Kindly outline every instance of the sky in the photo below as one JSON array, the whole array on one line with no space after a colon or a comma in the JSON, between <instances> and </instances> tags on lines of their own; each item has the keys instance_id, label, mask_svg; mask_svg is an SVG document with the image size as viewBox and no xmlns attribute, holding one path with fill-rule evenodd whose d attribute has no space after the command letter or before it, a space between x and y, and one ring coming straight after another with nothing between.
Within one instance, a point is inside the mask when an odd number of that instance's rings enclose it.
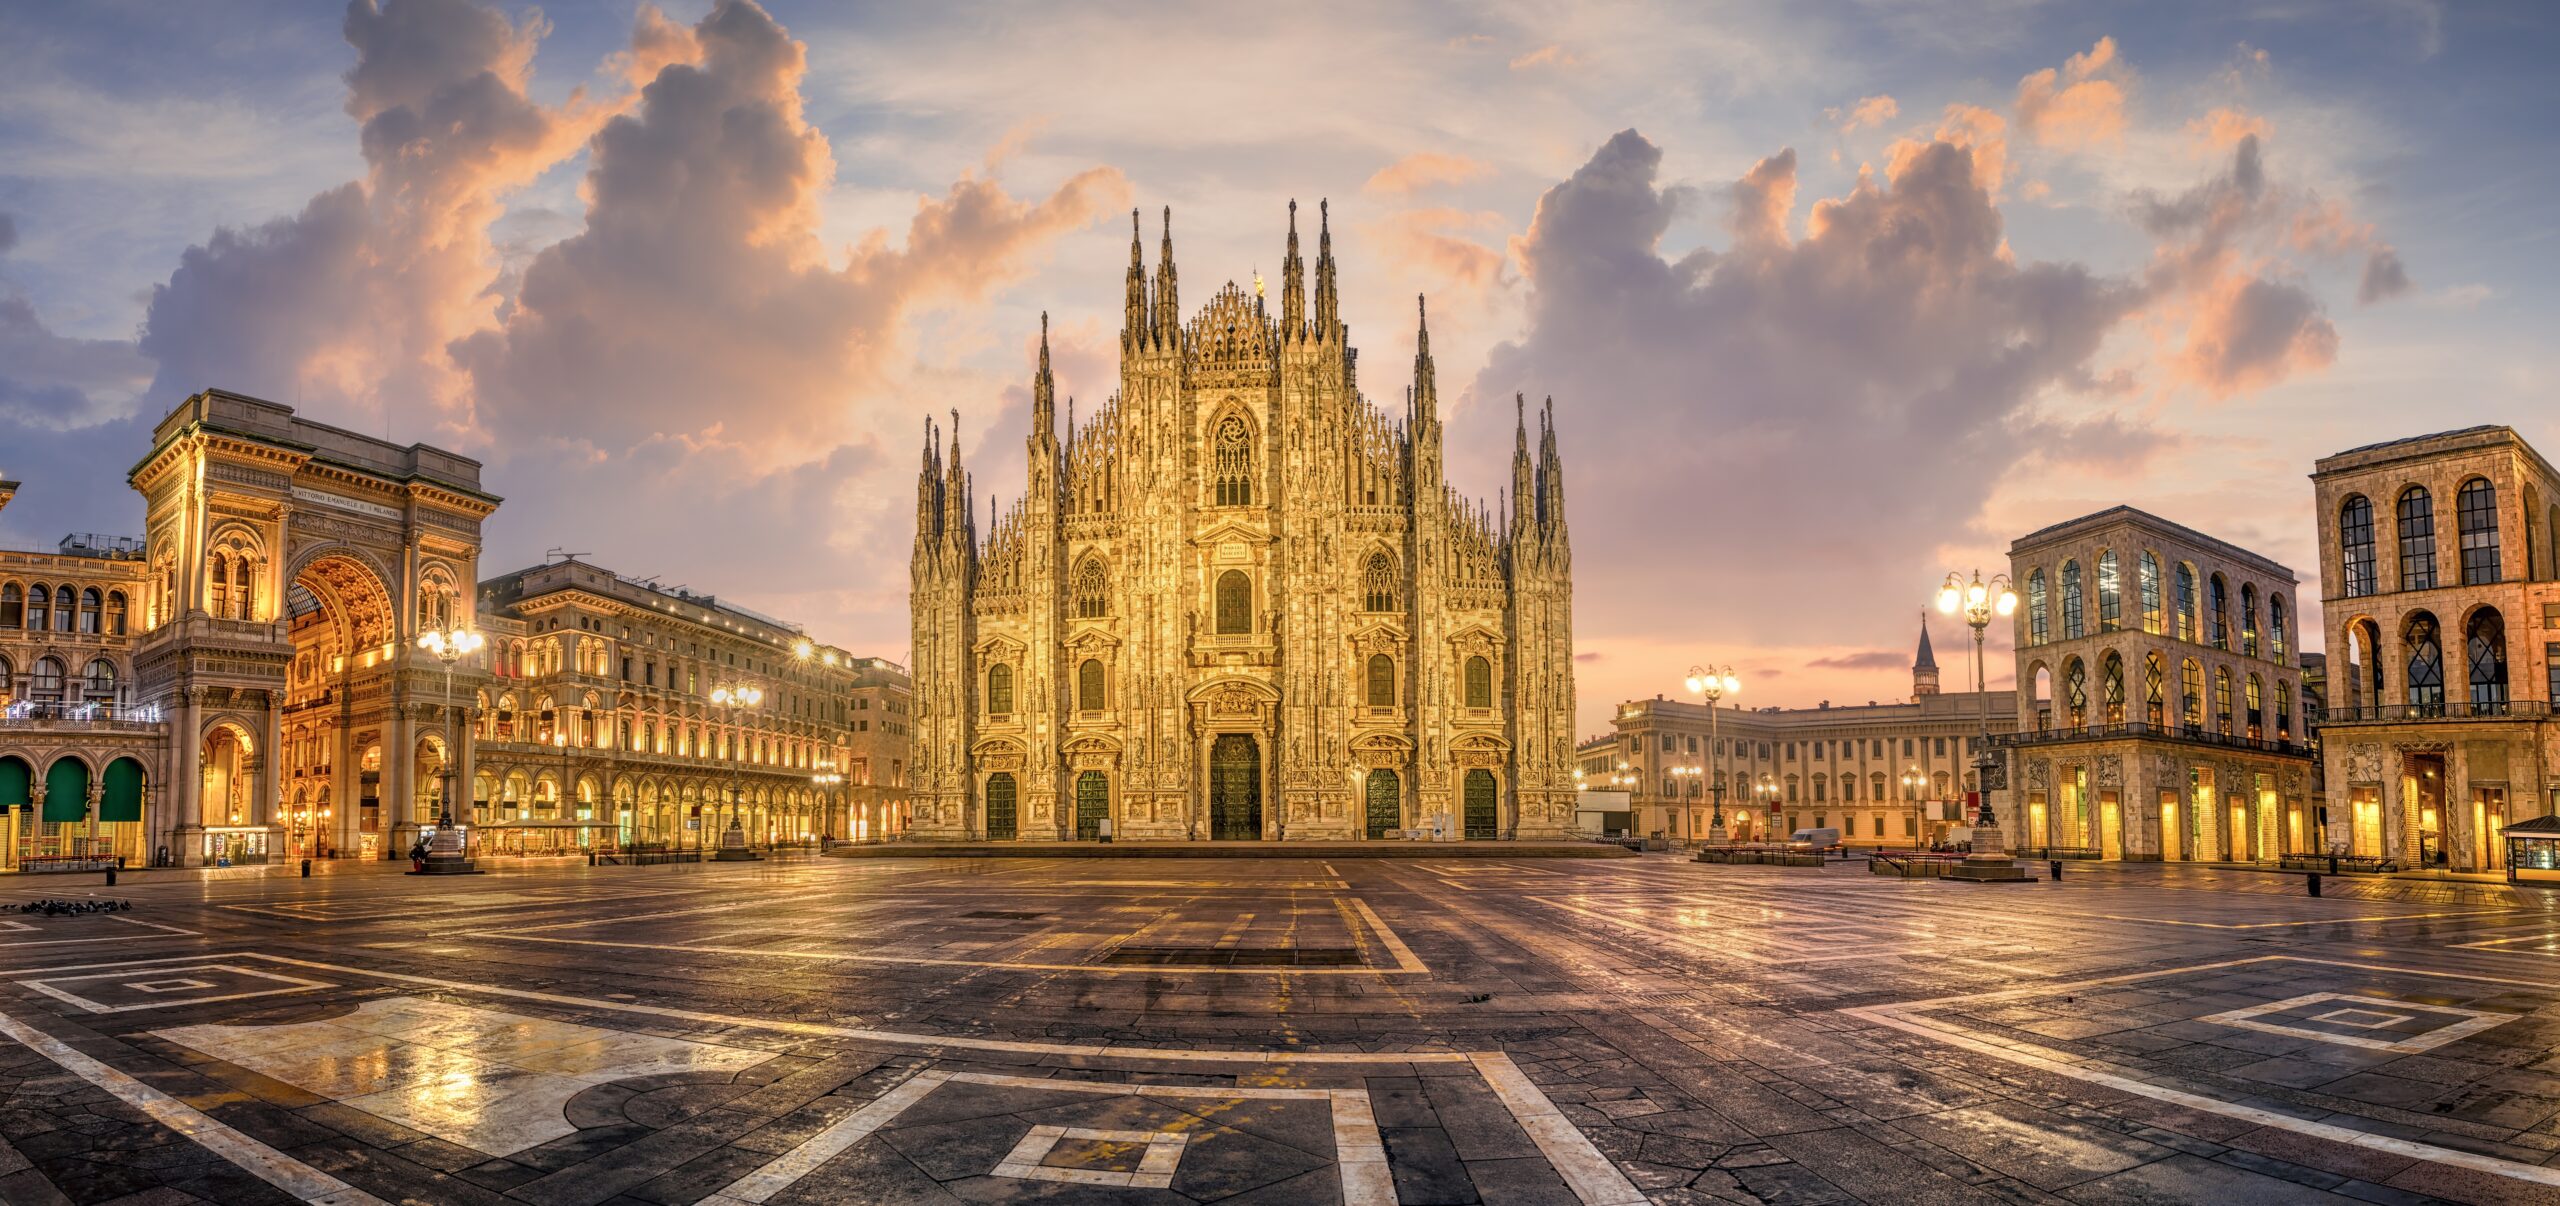
<instances>
[{"instance_id":1,"label":"sky","mask_svg":"<svg viewBox=\"0 0 2560 1206\"><path fill-rule=\"evenodd\" d=\"M2017 534L2126 502L2262 552L2296 569L2307 633L2318 623L2311 461L2368 441L2498 422L2560 456L2550 331L2560 302L2557 15L2539 5L2277 0L2170 3L1083 4L425 0L0 3L0 475L25 483L0 520L0 545L49 548L64 532L140 533L141 502L123 482L160 414L206 386L274 399L330 424L475 455L504 505L486 530L485 573L538 563L551 549L729 598L851 649L905 660L914 470L925 417L951 411L982 496L1018 494L1040 315L1048 313L1060 390L1096 407L1114 388L1128 210L1170 208L1186 299L1278 272L1289 202L1328 204L1363 391L1393 412L1410 378L1416 294L1428 295L1453 485L1490 503L1507 478L1515 393L1555 400L1575 555L1577 680L1586 735L1623 699L1679 693L1691 663L1732 664L1752 707L1902 699L1920 612L1949 569L1997 571ZM1968 685L1961 624L1934 627L1950 690ZM1993 633L1991 682L2008 682L2005 633Z\"/></svg>"}]
</instances>

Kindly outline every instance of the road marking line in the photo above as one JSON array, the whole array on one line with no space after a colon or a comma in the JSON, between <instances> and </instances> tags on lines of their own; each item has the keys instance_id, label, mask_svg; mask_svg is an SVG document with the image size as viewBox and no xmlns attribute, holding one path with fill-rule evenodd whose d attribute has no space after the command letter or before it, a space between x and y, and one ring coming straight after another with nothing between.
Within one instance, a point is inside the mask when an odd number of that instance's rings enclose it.
<instances>
[{"instance_id":1,"label":"road marking line","mask_svg":"<svg viewBox=\"0 0 2560 1206\"><path fill-rule=\"evenodd\" d=\"M1130 1048L908 1033L827 1024L754 1018L519 989L287 957L259 951L241 951L235 956L286 965L447 989L720 1025L759 1028L780 1032L914 1046L1136 1060L1285 1064L1310 1063L1345 1064L1464 1063L1466 1054L1446 1051L1388 1052L1256 1051Z\"/></svg>"},{"instance_id":2,"label":"road marking line","mask_svg":"<svg viewBox=\"0 0 2560 1206\"><path fill-rule=\"evenodd\" d=\"M1471 1063L1585 1206L1646 1206L1649 1202L1512 1061L1506 1053L1471 1054Z\"/></svg>"},{"instance_id":3,"label":"road marking line","mask_svg":"<svg viewBox=\"0 0 2560 1206\"><path fill-rule=\"evenodd\" d=\"M1415 955L1396 932L1391 929L1363 899L1355 896L1348 898L1351 905L1375 932L1397 961L1397 971L1408 973L1427 973L1431 970Z\"/></svg>"},{"instance_id":4,"label":"road marking line","mask_svg":"<svg viewBox=\"0 0 2560 1206\"><path fill-rule=\"evenodd\" d=\"M136 1079L6 1015L0 1013L0 1032L76 1075L146 1113L155 1120L299 1200L329 1206L385 1206L382 1200L285 1154Z\"/></svg>"},{"instance_id":5,"label":"road marking line","mask_svg":"<svg viewBox=\"0 0 2560 1206\"><path fill-rule=\"evenodd\" d=\"M2215 1099L2093 1069L2062 1052L2021 1044L2012 1047L1980 1040L1971 1035L1900 1015L1898 1007L1850 1007L1839 1012L1867 1021L2012 1062L2167 1103L2377 1151L2550 1186L2560 1186L2560 1170L2518 1163L2303 1119L2264 1109Z\"/></svg>"},{"instance_id":6,"label":"road marking line","mask_svg":"<svg viewBox=\"0 0 2560 1206\"><path fill-rule=\"evenodd\" d=\"M949 1074L927 1071L907 1079L806 1141L702 1200L708 1204L762 1203L815 1171L818 1167L888 1123L949 1079Z\"/></svg>"}]
</instances>

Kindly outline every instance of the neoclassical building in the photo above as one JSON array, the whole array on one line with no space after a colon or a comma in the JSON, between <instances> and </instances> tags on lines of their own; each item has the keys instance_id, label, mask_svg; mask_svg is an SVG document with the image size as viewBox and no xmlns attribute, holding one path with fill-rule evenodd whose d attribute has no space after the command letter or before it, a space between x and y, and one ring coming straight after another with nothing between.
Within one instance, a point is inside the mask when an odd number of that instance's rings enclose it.
<instances>
[{"instance_id":1,"label":"neoclassical building","mask_svg":"<svg viewBox=\"0 0 2560 1206\"><path fill-rule=\"evenodd\" d=\"M980 533L955 425L946 447L929 426L918 487L912 590L916 726L912 773L914 831L945 839L1070 840L1099 836L1162 839L1369 839L1442 823L1451 838L1545 837L1563 832L1573 813L1571 563L1552 407L1543 408L1534 449L1522 405L1505 508L1470 503L1443 481L1442 425L1426 328L1419 333L1407 413L1396 419L1360 395L1327 230L1321 234L1310 299L1292 206L1277 314L1230 282L1195 314L1181 308L1169 227L1151 280L1133 220L1118 393L1089 416L1060 425L1043 332L1022 498Z\"/></svg>"},{"instance_id":2,"label":"neoclassical building","mask_svg":"<svg viewBox=\"0 0 2560 1206\"><path fill-rule=\"evenodd\" d=\"M2298 658L2301 633L2293 572L2264 556L2133 507L2120 506L2039 529L2012 542L2010 573L2021 597L2014 618L2018 730L2010 739L2013 806L1999 813L2015 847L2057 848L2115 860L2260 861L2326 849L2311 790L2311 757Z\"/></svg>"},{"instance_id":3,"label":"neoclassical building","mask_svg":"<svg viewBox=\"0 0 2560 1206\"><path fill-rule=\"evenodd\" d=\"M1583 743L1576 781L1592 791L1625 790L1631 804L1629 823L1639 836L1659 833L1672 841L1706 841L1712 832L1716 782L1723 781L1726 834L1733 841L1782 840L1798 829L1837 827L1849 846L1906 848L1935 842L1967 824L1986 698L1978 691L1942 692L1939 672L1924 618L1912 668L1912 692L1906 700L1793 708L1720 706L1712 727L1705 704L1657 697L1620 704L1610 737ZM1990 728L1996 740L2016 729L2015 696L2003 690L1989 696ZM2005 809L2006 797L1994 791L1994 807Z\"/></svg>"},{"instance_id":4,"label":"neoclassical building","mask_svg":"<svg viewBox=\"0 0 2560 1206\"><path fill-rule=\"evenodd\" d=\"M481 528L500 500L482 489L478 462L428 445L397 445L298 417L288 406L211 389L172 410L128 479L144 500L143 538L65 537L52 551L0 551L0 870L39 856L96 853L185 864L312 857L400 857L461 784L473 784L472 807L452 810L510 851L574 850L613 840L679 843L725 822L733 785L755 839L889 834L902 824L906 688L900 667L813 644L796 629L710 597L654 588L572 560L478 582ZM457 623L482 629L489 646L450 669L417 646L420 633ZM717 716L706 695L719 681L755 685L768 694L760 708ZM0 506L20 488L0 482Z\"/></svg>"},{"instance_id":5,"label":"neoclassical building","mask_svg":"<svg viewBox=\"0 0 2560 1206\"><path fill-rule=\"evenodd\" d=\"M903 827L907 683L903 667L811 641L799 628L708 594L631 578L570 557L482 581L477 623L490 642L473 664L475 771L472 798L484 843L497 852L572 852L595 847L608 832L619 842L682 848L716 844L732 814L755 845L830 837L873 841ZM724 706L714 694L722 686L753 688L761 694L754 706Z\"/></svg>"},{"instance_id":6,"label":"neoclassical building","mask_svg":"<svg viewBox=\"0 0 2560 1206\"><path fill-rule=\"evenodd\" d=\"M2499 834L2506 824L2560 810L2560 725L2552 707L2560 695L2560 473L2510 427L2479 426L2355 448L2319 460L2312 474L2325 595L2329 680L2321 740L2331 842L2352 853L2459 870L2500 870L2505 854Z\"/></svg>"}]
</instances>

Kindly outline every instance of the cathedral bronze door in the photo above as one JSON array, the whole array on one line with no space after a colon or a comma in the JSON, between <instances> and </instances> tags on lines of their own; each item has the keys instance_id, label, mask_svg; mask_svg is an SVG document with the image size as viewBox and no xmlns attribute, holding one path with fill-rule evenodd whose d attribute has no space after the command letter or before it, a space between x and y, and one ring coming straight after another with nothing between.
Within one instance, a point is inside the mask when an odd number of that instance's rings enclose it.
<instances>
[{"instance_id":1,"label":"cathedral bronze door","mask_svg":"<svg viewBox=\"0 0 2560 1206\"><path fill-rule=\"evenodd\" d=\"M1372 840L1387 838L1402 827L1399 778L1393 770L1375 769L1368 773L1366 784L1366 837Z\"/></svg>"},{"instance_id":2,"label":"cathedral bronze door","mask_svg":"<svg viewBox=\"0 0 2560 1206\"><path fill-rule=\"evenodd\" d=\"M1498 837L1498 786L1495 778L1488 770L1472 769L1465 774L1463 792L1463 837L1468 840L1491 840Z\"/></svg>"},{"instance_id":3,"label":"cathedral bronze door","mask_svg":"<svg viewBox=\"0 0 2560 1206\"><path fill-rule=\"evenodd\" d=\"M1230 733L1219 736L1212 747L1210 759L1210 835L1213 840L1259 840L1262 835L1261 773L1258 744L1251 735Z\"/></svg>"},{"instance_id":4,"label":"cathedral bronze door","mask_svg":"<svg viewBox=\"0 0 2560 1206\"><path fill-rule=\"evenodd\" d=\"M1106 775L1097 771L1085 771L1078 778L1075 791L1076 840L1093 841L1099 838L1102 824L1109 814L1109 792Z\"/></svg>"},{"instance_id":5,"label":"cathedral bronze door","mask_svg":"<svg viewBox=\"0 0 2560 1206\"><path fill-rule=\"evenodd\" d=\"M985 802L986 838L991 841L1011 841L1017 838L1018 823L1017 790L1015 779L1011 773L999 772L990 775L986 783Z\"/></svg>"}]
</instances>

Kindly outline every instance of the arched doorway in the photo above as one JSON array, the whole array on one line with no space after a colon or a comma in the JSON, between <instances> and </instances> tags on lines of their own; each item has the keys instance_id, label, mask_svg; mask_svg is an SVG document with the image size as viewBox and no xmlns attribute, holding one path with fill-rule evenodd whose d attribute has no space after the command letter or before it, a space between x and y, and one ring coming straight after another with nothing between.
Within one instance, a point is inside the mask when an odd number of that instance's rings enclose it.
<instances>
[{"instance_id":1,"label":"arched doorway","mask_svg":"<svg viewBox=\"0 0 2560 1206\"><path fill-rule=\"evenodd\" d=\"M988 777L985 788L986 838L991 841L1011 841L1017 838L1017 812L1016 781L1010 772L995 772Z\"/></svg>"},{"instance_id":2,"label":"arched doorway","mask_svg":"<svg viewBox=\"0 0 2560 1206\"><path fill-rule=\"evenodd\" d=\"M1498 783L1490 771L1479 768L1467 771L1463 783L1463 835L1466 840L1491 840L1498 837L1499 827L1498 803Z\"/></svg>"},{"instance_id":3,"label":"arched doorway","mask_svg":"<svg viewBox=\"0 0 2560 1206\"><path fill-rule=\"evenodd\" d=\"M1370 771L1366 780L1366 837L1372 840L1385 839L1402 827L1400 781L1395 771L1379 767Z\"/></svg>"},{"instance_id":4,"label":"arched doorway","mask_svg":"<svg viewBox=\"0 0 2560 1206\"><path fill-rule=\"evenodd\" d=\"M1106 774L1099 771L1084 771L1077 778L1075 793L1076 839L1090 841L1099 839L1102 824L1109 816L1109 786Z\"/></svg>"},{"instance_id":5,"label":"arched doorway","mask_svg":"<svg viewBox=\"0 0 2560 1206\"><path fill-rule=\"evenodd\" d=\"M391 673L391 649L397 642L394 599L382 573L367 560L341 547L307 559L294 571L284 593L281 610L294 651L286 677L284 707L288 717L330 713L334 700L389 700L389 690L376 686ZM352 832L351 852L365 858L401 856L408 842L397 830L440 784L414 772L419 748L392 719L385 703L364 703L344 723L324 726L268 755L276 783L331 781L339 768L353 761L357 770L351 815L341 819ZM344 837L318 821L316 805L309 819L288 815L266 819L287 825L286 846L297 855L332 855ZM205 824L214 825L214 812L208 802ZM271 796L272 806L282 809L285 801Z\"/></svg>"},{"instance_id":6,"label":"arched doorway","mask_svg":"<svg viewBox=\"0 0 2560 1206\"><path fill-rule=\"evenodd\" d=\"M1259 840L1262 836L1261 772L1258 744L1250 734L1228 733L1217 736L1210 754L1210 837L1214 840Z\"/></svg>"}]
</instances>

